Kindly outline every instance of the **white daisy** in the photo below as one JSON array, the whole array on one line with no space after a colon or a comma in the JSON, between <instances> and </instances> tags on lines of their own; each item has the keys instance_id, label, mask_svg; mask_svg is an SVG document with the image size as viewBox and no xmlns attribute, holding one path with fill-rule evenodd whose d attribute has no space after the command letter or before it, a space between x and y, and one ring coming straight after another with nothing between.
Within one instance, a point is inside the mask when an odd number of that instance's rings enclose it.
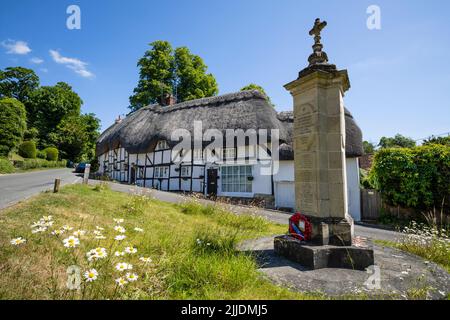
<instances>
[{"instance_id":1,"label":"white daisy","mask_svg":"<svg viewBox=\"0 0 450 320\"><path fill-rule=\"evenodd\" d=\"M77 237L80 237L85 235L87 231L83 230L77 230L73 232L73 235Z\"/></svg>"},{"instance_id":2,"label":"white daisy","mask_svg":"<svg viewBox=\"0 0 450 320\"><path fill-rule=\"evenodd\" d=\"M103 259L107 257L107 250L104 248L98 247L98 248L90 250L86 255L89 261L101 259Z\"/></svg>"},{"instance_id":3,"label":"white daisy","mask_svg":"<svg viewBox=\"0 0 450 320\"><path fill-rule=\"evenodd\" d=\"M63 229L67 231L70 231L74 228L67 225L63 225L65 226L62 226L62 230Z\"/></svg>"},{"instance_id":4,"label":"white daisy","mask_svg":"<svg viewBox=\"0 0 450 320\"><path fill-rule=\"evenodd\" d=\"M115 254L116 257L124 256L125 254L125 252L121 251L116 251Z\"/></svg>"},{"instance_id":5,"label":"white daisy","mask_svg":"<svg viewBox=\"0 0 450 320\"><path fill-rule=\"evenodd\" d=\"M43 216L42 219L43 220L47 222L49 222L53 220L53 216L49 215L50 216Z\"/></svg>"},{"instance_id":6,"label":"white daisy","mask_svg":"<svg viewBox=\"0 0 450 320\"><path fill-rule=\"evenodd\" d=\"M118 219L114 218L113 221L118 224L120 224L124 222L124 219Z\"/></svg>"},{"instance_id":7,"label":"white daisy","mask_svg":"<svg viewBox=\"0 0 450 320\"><path fill-rule=\"evenodd\" d=\"M66 231L63 229L57 229L59 230L55 230L50 233L53 235L54 235L58 236L64 234Z\"/></svg>"},{"instance_id":8,"label":"white daisy","mask_svg":"<svg viewBox=\"0 0 450 320\"><path fill-rule=\"evenodd\" d=\"M153 260L149 257L141 257L138 259L146 264L153 262L151 261Z\"/></svg>"},{"instance_id":9,"label":"white daisy","mask_svg":"<svg viewBox=\"0 0 450 320\"><path fill-rule=\"evenodd\" d=\"M101 231L105 230L104 229L103 227L96 226L96 230Z\"/></svg>"},{"instance_id":10,"label":"white daisy","mask_svg":"<svg viewBox=\"0 0 450 320\"><path fill-rule=\"evenodd\" d=\"M137 281L138 277L138 275L134 273L127 273L126 275L126 279L130 282L132 282Z\"/></svg>"},{"instance_id":11,"label":"white daisy","mask_svg":"<svg viewBox=\"0 0 450 320\"><path fill-rule=\"evenodd\" d=\"M38 233L42 233L46 231L47 231L48 228L46 227L39 227L32 230L33 235L34 234Z\"/></svg>"},{"instance_id":12,"label":"white daisy","mask_svg":"<svg viewBox=\"0 0 450 320\"><path fill-rule=\"evenodd\" d=\"M80 243L79 239L73 236L71 236L63 240L64 246L68 248L73 248L79 245Z\"/></svg>"},{"instance_id":13,"label":"white daisy","mask_svg":"<svg viewBox=\"0 0 450 320\"><path fill-rule=\"evenodd\" d=\"M102 235L98 235L94 238L100 240L106 239L106 237Z\"/></svg>"},{"instance_id":14,"label":"white daisy","mask_svg":"<svg viewBox=\"0 0 450 320\"><path fill-rule=\"evenodd\" d=\"M117 235L114 239L118 241L121 241L125 239L127 237L124 235Z\"/></svg>"},{"instance_id":15,"label":"white daisy","mask_svg":"<svg viewBox=\"0 0 450 320\"><path fill-rule=\"evenodd\" d=\"M98 274L97 270L95 269L90 269L84 273L84 276L86 280L86 282L91 282L97 280Z\"/></svg>"},{"instance_id":16,"label":"white daisy","mask_svg":"<svg viewBox=\"0 0 450 320\"><path fill-rule=\"evenodd\" d=\"M115 225L114 230L120 233L125 233L126 231L126 229L124 227L120 226L116 226Z\"/></svg>"},{"instance_id":17,"label":"white daisy","mask_svg":"<svg viewBox=\"0 0 450 320\"><path fill-rule=\"evenodd\" d=\"M26 242L26 239L21 238L23 237L20 237L13 239L9 242L13 245L17 246L22 244Z\"/></svg>"},{"instance_id":18,"label":"white daisy","mask_svg":"<svg viewBox=\"0 0 450 320\"><path fill-rule=\"evenodd\" d=\"M137 249L133 247L126 247L124 251L128 254L132 254L137 253Z\"/></svg>"},{"instance_id":19,"label":"white daisy","mask_svg":"<svg viewBox=\"0 0 450 320\"><path fill-rule=\"evenodd\" d=\"M133 229L137 232L144 232L144 230L142 228L136 227Z\"/></svg>"},{"instance_id":20,"label":"white daisy","mask_svg":"<svg viewBox=\"0 0 450 320\"><path fill-rule=\"evenodd\" d=\"M127 270L132 270L133 268L134 267L130 264L123 262L119 262L121 263L117 263L115 267L116 269L117 270L121 272Z\"/></svg>"},{"instance_id":21,"label":"white daisy","mask_svg":"<svg viewBox=\"0 0 450 320\"><path fill-rule=\"evenodd\" d=\"M122 287L128 283L123 277L119 277L121 278L117 278L115 281L119 287Z\"/></svg>"}]
</instances>

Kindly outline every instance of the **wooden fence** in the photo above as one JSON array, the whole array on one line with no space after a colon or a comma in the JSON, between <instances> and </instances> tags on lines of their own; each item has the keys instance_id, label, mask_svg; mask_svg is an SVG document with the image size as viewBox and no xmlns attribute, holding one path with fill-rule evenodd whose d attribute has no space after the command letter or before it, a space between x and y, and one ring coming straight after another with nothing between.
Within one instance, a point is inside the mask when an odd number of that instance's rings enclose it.
<instances>
[{"instance_id":1,"label":"wooden fence","mask_svg":"<svg viewBox=\"0 0 450 320\"><path fill-rule=\"evenodd\" d=\"M361 189L361 220L365 220L372 221L376 220L380 217L382 213L400 218L405 218L409 216L413 216L417 214L414 209L408 208L403 208L399 206L391 206L385 203L382 199L381 193L375 190L369 189Z\"/></svg>"}]
</instances>

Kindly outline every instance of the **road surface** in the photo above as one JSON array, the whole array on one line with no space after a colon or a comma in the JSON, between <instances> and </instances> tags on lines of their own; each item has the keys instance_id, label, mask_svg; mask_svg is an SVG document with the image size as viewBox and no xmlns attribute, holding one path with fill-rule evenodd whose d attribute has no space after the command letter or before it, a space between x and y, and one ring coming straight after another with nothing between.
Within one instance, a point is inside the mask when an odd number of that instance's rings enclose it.
<instances>
[{"instance_id":1,"label":"road surface","mask_svg":"<svg viewBox=\"0 0 450 320\"><path fill-rule=\"evenodd\" d=\"M16 174L10 174L0 175L0 210L35 195L43 191L50 190L53 188L55 178L61 178L61 185L73 183L82 180L76 174L72 173L72 169L62 168L64 169L56 169L36 171Z\"/></svg>"}]
</instances>

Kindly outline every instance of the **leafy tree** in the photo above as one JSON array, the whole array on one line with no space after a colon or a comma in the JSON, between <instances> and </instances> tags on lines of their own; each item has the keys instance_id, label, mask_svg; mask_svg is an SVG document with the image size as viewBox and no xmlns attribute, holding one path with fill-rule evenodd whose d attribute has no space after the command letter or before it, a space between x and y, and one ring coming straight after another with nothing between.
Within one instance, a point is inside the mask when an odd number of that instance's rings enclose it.
<instances>
[{"instance_id":1,"label":"leafy tree","mask_svg":"<svg viewBox=\"0 0 450 320\"><path fill-rule=\"evenodd\" d=\"M375 147L374 143L372 143L367 141L363 141L363 144L364 154L373 154L375 151Z\"/></svg>"},{"instance_id":2,"label":"leafy tree","mask_svg":"<svg viewBox=\"0 0 450 320\"><path fill-rule=\"evenodd\" d=\"M91 114L88 114L79 116L78 115L66 117L62 120L54 132L50 134L50 139L51 143L57 146L60 151L63 158L75 161L89 160L95 157L95 144L99 134L100 121Z\"/></svg>"},{"instance_id":3,"label":"leafy tree","mask_svg":"<svg viewBox=\"0 0 450 320\"><path fill-rule=\"evenodd\" d=\"M433 136L424 141L423 145L438 144L443 145L450 146L450 136L444 137L435 137Z\"/></svg>"},{"instance_id":4,"label":"leafy tree","mask_svg":"<svg viewBox=\"0 0 450 320\"><path fill-rule=\"evenodd\" d=\"M14 98L24 103L27 101L31 93L39 87L39 78L33 70L21 67L9 67L4 70L0 70L0 97L9 97Z\"/></svg>"},{"instance_id":5,"label":"leafy tree","mask_svg":"<svg viewBox=\"0 0 450 320\"><path fill-rule=\"evenodd\" d=\"M63 82L59 82L54 86L47 86L41 87L33 92L30 96L29 100L26 104L28 115L28 126L35 128L39 131L38 137L40 146L45 146L51 144L48 138L50 134L54 132L63 119L72 116L78 116L83 102L76 92L75 93L69 85Z\"/></svg>"},{"instance_id":6,"label":"leafy tree","mask_svg":"<svg viewBox=\"0 0 450 320\"><path fill-rule=\"evenodd\" d=\"M174 51L169 42L165 41L155 41L150 44L151 49L146 51L143 57L139 60L137 65L140 69L140 78L137 86L134 90L134 94L130 98L130 109L134 111L149 104L158 103L162 103L162 98L175 92L177 93L177 98L179 102L216 95L218 93L218 89L216 81L212 74L206 74L207 67L199 56L191 54L189 50L185 47L178 48Z\"/></svg>"},{"instance_id":7,"label":"leafy tree","mask_svg":"<svg viewBox=\"0 0 450 320\"><path fill-rule=\"evenodd\" d=\"M190 53L189 49L186 47L181 47L176 49L174 54L175 70L175 82L177 97L180 101L185 101L212 96L216 95L218 92L218 87L214 75L206 73L207 67L201 57Z\"/></svg>"},{"instance_id":8,"label":"leafy tree","mask_svg":"<svg viewBox=\"0 0 450 320\"><path fill-rule=\"evenodd\" d=\"M19 147L19 155L25 158L34 159L35 159L37 155L37 151L35 142L33 141L24 141Z\"/></svg>"},{"instance_id":9,"label":"leafy tree","mask_svg":"<svg viewBox=\"0 0 450 320\"><path fill-rule=\"evenodd\" d=\"M380 139L379 146L382 148L411 148L416 146L416 142L412 139L404 136L400 134L397 134L394 138L388 137L383 137Z\"/></svg>"},{"instance_id":10,"label":"leafy tree","mask_svg":"<svg viewBox=\"0 0 450 320\"><path fill-rule=\"evenodd\" d=\"M240 91L253 90L257 90L259 91L267 97L267 100L274 108L275 106L272 102L270 98L266 93L264 89L260 86L256 84L252 83L240 89Z\"/></svg>"},{"instance_id":11,"label":"leafy tree","mask_svg":"<svg viewBox=\"0 0 450 320\"><path fill-rule=\"evenodd\" d=\"M14 98L2 98L0 101L0 155L7 156L10 151L14 151L22 141L26 128L26 113L24 105Z\"/></svg>"}]
</instances>

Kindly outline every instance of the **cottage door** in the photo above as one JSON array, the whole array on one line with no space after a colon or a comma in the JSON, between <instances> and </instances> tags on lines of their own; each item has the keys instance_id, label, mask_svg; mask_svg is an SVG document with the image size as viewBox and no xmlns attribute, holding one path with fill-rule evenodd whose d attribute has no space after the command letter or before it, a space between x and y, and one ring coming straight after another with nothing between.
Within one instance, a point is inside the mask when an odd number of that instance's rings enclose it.
<instances>
[{"instance_id":1,"label":"cottage door","mask_svg":"<svg viewBox=\"0 0 450 320\"><path fill-rule=\"evenodd\" d=\"M210 195L217 195L217 186L218 174L218 170L216 169L208 169L207 172L207 194Z\"/></svg>"},{"instance_id":2,"label":"cottage door","mask_svg":"<svg viewBox=\"0 0 450 320\"><path fill-rule=\"evenodd\" d=\"M136 178L136 171L134 166L131 167L130 183L131 184L135 184Z\"/></svg>"}]
</instances>

